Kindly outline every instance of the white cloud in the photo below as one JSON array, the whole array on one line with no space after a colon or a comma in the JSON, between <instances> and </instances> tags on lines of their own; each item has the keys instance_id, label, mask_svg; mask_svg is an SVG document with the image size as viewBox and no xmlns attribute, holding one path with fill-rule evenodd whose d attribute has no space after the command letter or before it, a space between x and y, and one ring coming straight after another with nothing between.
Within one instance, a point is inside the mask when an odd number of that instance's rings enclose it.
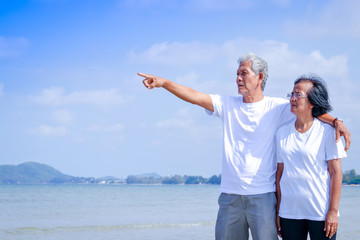
<instances>
[{"instance_id":1,"label":"white cloud","mask_svg":"<svg viewBox=\"0 0 360 240\"><path fill-rule=\"evenodd\" d=\"M162 131L161 135L162 134L172 138L183 138L188 139L190 138L195 141L200 143L204 141L204 139L221 139L221 132L222 127L219 121L207 121L212 117L207 116L203 109L199 109L195 107L186 107L178 109L175 117L163 120L156 123L156 127ZM216 131L212 131L213 129L217 129Z\"/></svg>"},{"instance_id":2,"label":"white cloud","mask_svg":"<svg viewBox=\"0 0 360 240\"><path fill-rule=\"evenodd\" d=\"M130 60L133 62L149 62L158 64L169 65L176 65L187 66L195 64L197 65L200 63L207 62L215 58L218 53L216 52L217 48L213 44L198 42L191 42L187 43L173 42L172 43L166 42L158 43L153 45L148 49L141 53L137 54L134 52L130 52Z\"/></svg>"},{"instance_id":3,"label":"white cloud","mask_svg":"<svg viewBox=\"0 0 360 240\"><path fill-rule=\"evenodd\" d=\"M29 47L29 41L24 38L17 38L11 37L7 38L0 36L0 58L8 57L12 57L20 55L23 52Z\"/></svg>"},{"instance_id":4,"label":"white cloud","mask_svg":"<svg viewBox=\"0 0 360 240\"><path fill-rule=\"evenodd\" d=\"M245 39L239 38L225 43L223 47L224 51L228 53L227 56L235 60L236 56L232 53L242 53L253 52L267 61L269 66L269 76L272 78L283 78L281 79L292 77L302 73L313 72L317 73L320 75L330 75L336 77L343 76L348 74L347 59L347 55L338 55L327 58L322 55L321 52L315 49L309 53L303 53L295 49L290 48L287 43L274 41L256 41L249 39ZM334 73L334 68L338 69Z\"/></svg>"},{"instance_id":5,"label":"white cloud","mask_svg":"<svg viewBox=\"0 0 360 240\"><path fill-rule=\"evenodd\" d=\"M130 101L133 97L120 94L119 90L113 88L106 90L81 91L77 91L69 93L65 93L64 89L60 87L51 87L53 88L44 89L39 95L31 96L30 95L30 99L34 102L39 104L55 106L70 105L88 104L93 105L102 106L121 105L128 101Z\"/></svg>"},{"instance_id":6,"label":"white cloud","mask_svg":"<svg viewBox=\"0 0 360 240\"><path fill-rule=\"evenodd\" d=\"M31 134L43 136L53 136L57 137L59 136L63 136L67 135L67 129L64 127L55 127L47 125L40 125L39 127L32 129L29 131Z\"/></svg>"},{"instance_id":7,"label":"white cloud","mask_svg":"<svg viewBox=\"0 0 360 240\"><path fill-rule=\"evenodd\" d=\"M55 121L61 124L68 124L72 122L73 121L73 117L72 113L68 110L64 109L60 109L60 110L53 111L52 116Z\"/></svg>"},{"instance_id":8,"label":"white cloud","mask_svg":"<svg viewBox=\"0 0 360 240\"><path fill-rule=\"evenodd\" d=\"M178 83L184 85L193 85L197 83L198 81L198 75L194 72L190 72L190 73L180 76L176 77L175 80Z\"/></svg>"},{"instance_id":9,"label":"white cloud","mask_svg":"<svg viewBox=\"0 0 360 240\"><path fill-rule=\"evenodd\" d=\"M359 16L360 6L360 1L356 0L349 0L345 1L339 0L331 0L326 7L318 12L310 12L310 14L304 13L304 17L300 20L296 20L286 23L286 30L290 33L299 37L306 37L313 36L311 37L326 36L330 37L337 36L342 38L347 37L351 37L360 38L360 20Z\"/></svg>"},{"instance_id":10,"label":"white cloud","mask_svg":"<svg viewBox=\"0 0 360 240\"><path fill-rule=\"evenodd\" d=\"M93 132L98 132L115 133L122 132L123 128L124 128L123 124L119 123L111 125L108 126L100 125L93 125L87 129L88 131Z\"/></svg>"},{"instance_id":11,"label":"white cloud","mask_svg":"<svg viewBox=\"0 0 360 240\"><path fill-rule=\"evenodd\" d=\"M0 96L3 96L4 94L4 86L1 82L0 84Z\"/></svg>"},{"instance_id":12,"label":"white cloud","mask_svg":"<svg viewBox=\"0 0 360 240\"><path fill-rule=\"evenodd\" d=\"M181 76L174 76L173 79L194 88L201 85L206 91L217 92L228 91L235 88L235 75L238 57L244 53L253 52L266 60L269 65L269 84L274 85L294 80L298 76L304 73L312 72L316 73L325 78L329 77L334 78L347 78L348 72L347 55L338 55L325 57L319 50L315 49L311 52L307 53L303 53L295 49L291 49L287 43L275 41L259 41L252 39L238 38L219 45L211 45L199 42L195 44L191 43L163 43L160 51L152 51L158 44L152 46L143 52L137 54L133 53L132 57L138 62L144 62L149 65L162 66L181 66L181 69L190 71L189 73ZM206 51L206 55L202 54Z\"/></svg>"},{"instance_id":13,"label":"white cloud","mask_svg":"<svg viewBox=\"0 0 360 240\"><path fill-rule=\"evenodd\" d=\"M178 116L175 118L168 119L160 121L155 125L159 128L188 128L192 126L193 126L194 122L189 111L189 108L182 108L178 110L176 114Z\"/></svg>"}]
</instances>

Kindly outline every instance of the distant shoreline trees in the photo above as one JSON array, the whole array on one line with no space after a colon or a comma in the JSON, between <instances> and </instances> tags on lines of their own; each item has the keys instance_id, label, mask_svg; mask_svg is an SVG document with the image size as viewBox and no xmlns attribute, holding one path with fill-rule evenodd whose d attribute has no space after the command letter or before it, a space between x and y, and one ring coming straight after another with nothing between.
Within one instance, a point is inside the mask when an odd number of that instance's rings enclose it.
<instances>
[{"instance_id":1,"label":"distant shoreline trees","mask_svg":"<svg viewBox=\"0 0 360 240\"><path fill-rule=\"evenodd\" d=\"M209 178L205 178L201 176L190 176L186 175L182 176L178 175L175 175L171 177L146 177L131 175L126 178L125 182L128 184L212 184L217 185L221 183L221 174L219 175L214 175ZM350 185L360 185L360 175L357 175L356 171L353 169L348 171L343 172L343 184Z\"/></svg>"},{"instance_id":2,"label":"distant shoreline trees","mask_svg":"<svg viewBox=\"0 0 360 240\"><path fill-rule=\"evenodd\" d=\"M129 175L126 179L113 177L111 176L99 178L89 177L76 177L64 174L57 170L47 165L34 162L25 162L27 163L20 164L16 166L12 165L0 165L0 184L108 184L112 185L125 184L198 184L209 184L218 185L221 181L221 175L214 175L208 178L201 176L178 175L163 177L155 173L144 174L140 175ZM343 184L350 185L360 185L360 175L357 175L356 171L354 169L343 172Z\"/></svg>"},{"instance_id":3,"label":"distant shoreline trees","mask_svg":"<svg viewBox=\"0 0 360 240\"><path fill-rule=\"evenodd\" d=\"M350 185L355 184L357 184L355 185L360 184L360 175L357 175L355 170L354 169L347 171L346 170L343 174L343 184L347 184Z\"/></svg>"},{"instance_id":4,"label":"distant shoreline trees","mask_svg":"<svg viewBox=\"0 0 360 240\"><path fill-rule=\"evenodd\" d=\"M202 176L191 176L185 175L183 176L177 175L170 177L144 177L132 175L131 175L126 178L126 183L129 184L220 184L221 180L221 175L213 175L213 176L209 178L205 178Z\"/></svg>"}]
</instances>

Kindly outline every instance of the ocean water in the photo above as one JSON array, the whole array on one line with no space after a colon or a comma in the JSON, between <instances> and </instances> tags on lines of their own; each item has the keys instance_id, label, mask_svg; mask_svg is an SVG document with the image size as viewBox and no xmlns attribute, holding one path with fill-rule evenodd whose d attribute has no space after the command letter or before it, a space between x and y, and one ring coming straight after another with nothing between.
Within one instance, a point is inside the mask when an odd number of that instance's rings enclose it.
<instances>
[{"instance_id":1,"label":"ocean water","mask_svg":"<svg viewBox=\"0 0 360 240\"><path fill-rule=\"evenodd\" d=\"M146 240L150 239L165 240L205 240L214 239L214 230L218 206L219 186L206 185L72 185L0 185L0 240L80 240ZM360 209L358 203L360 199L360 187L353 187L343 186L340 207L340 213L338 239L360 239Z\"/></svg>"}]
</instances>

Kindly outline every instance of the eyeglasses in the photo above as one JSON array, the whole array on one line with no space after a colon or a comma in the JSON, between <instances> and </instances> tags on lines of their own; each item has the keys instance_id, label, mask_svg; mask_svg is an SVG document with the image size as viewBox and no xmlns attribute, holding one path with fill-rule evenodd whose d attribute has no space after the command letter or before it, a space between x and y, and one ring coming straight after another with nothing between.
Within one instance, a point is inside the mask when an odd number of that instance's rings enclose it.
<instances>
[{"instance_id":1,"label":"eyeglasses","mask_svg":"<svg viewBox=\"0 0 360 240\"><path fill-rule=\"evenodd\" d=\"M289 99L293 98L297 100L300 98L306 98L309 96L305 95L304 95L300 93L296 92L294 93L289 93L287 94L287 98Z\"/></svg>"}]
</instances>

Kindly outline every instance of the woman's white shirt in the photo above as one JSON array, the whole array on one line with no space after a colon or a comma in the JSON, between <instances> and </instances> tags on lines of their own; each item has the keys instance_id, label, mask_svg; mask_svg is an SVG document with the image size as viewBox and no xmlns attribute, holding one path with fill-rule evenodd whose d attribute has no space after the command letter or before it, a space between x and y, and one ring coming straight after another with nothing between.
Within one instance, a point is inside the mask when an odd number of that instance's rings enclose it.
<instances>
[{"instance_id":1,"label":"woman's white shirt","mask_svg":"<svg viewBox=\"0 0 360 240\"><path fill-rule=\"evenodd\" d=\"M330 193L330 177L327 166L327 161L334 159L343 158L347 156L341 141L336 144L335 137L335 129L329 125L322 122L315 118L310 129L304 133L299 133L295 128L295 120L280 127L276 135L276 152L277 162L285 165L280 183L281 191L281 200L279 212L279 216L283 218L296 219L305 219L319 221L325 220L329 205Z\"/></svg>"}]
</instances>

